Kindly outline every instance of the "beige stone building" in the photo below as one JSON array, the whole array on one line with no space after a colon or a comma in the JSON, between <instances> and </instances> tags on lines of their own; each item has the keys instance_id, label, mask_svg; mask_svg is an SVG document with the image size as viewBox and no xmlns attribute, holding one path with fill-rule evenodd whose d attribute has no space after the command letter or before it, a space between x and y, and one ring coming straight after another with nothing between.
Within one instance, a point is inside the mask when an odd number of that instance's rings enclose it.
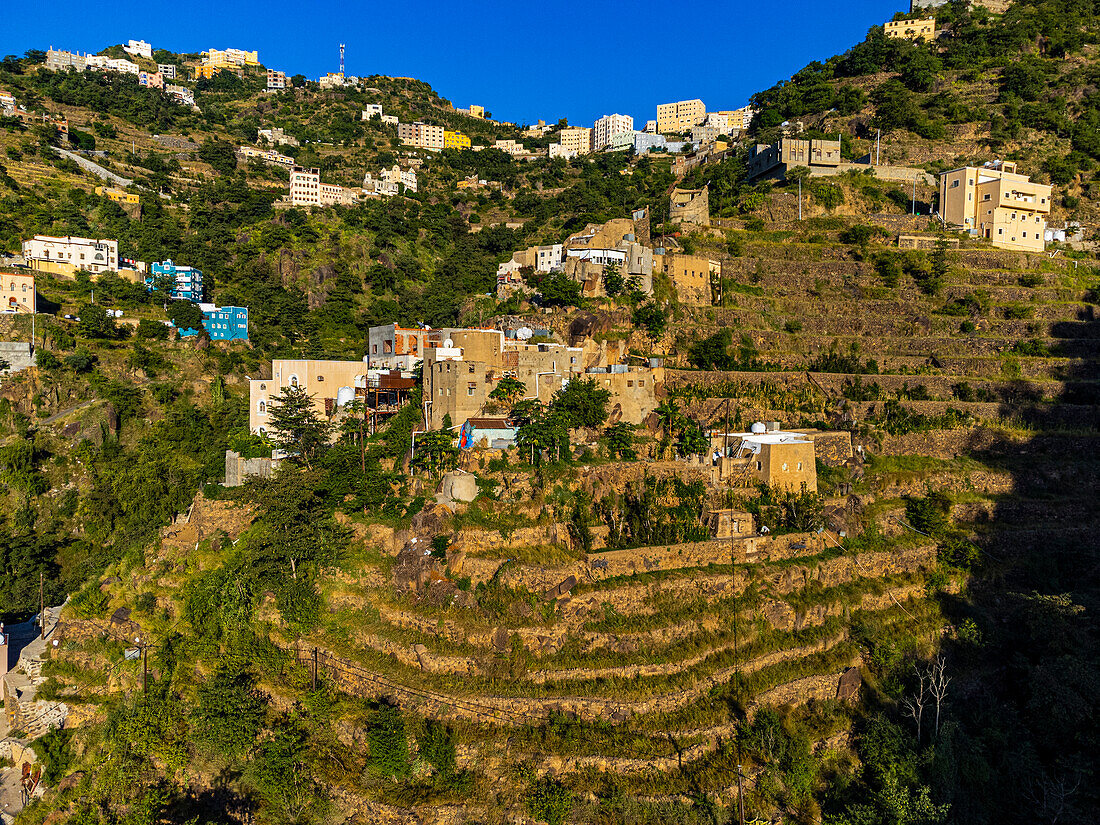
<instances>
[{"instance_id":1,"label":"beige stone building","mask_svg":"<svg viewBox=\"0 0 1100 825\"><path fill-rule=\"evenodd\" d=\"M886 36L901 39L930 42L935 39L936 21L935 17L923 19L905 19L885 22L884 27Z\"/></svg>"},{"instance_id":2,"label":"beige stone building","mask_svg":"<svg viewBox=\"0 0 1100 825\"><path fill-rule=\"evenodd\" d=\"M680 303L693 306L709 306L713 304L714 287L721 281L721 262L703 256L679 254L674 253L662 256L661 265L664 272L670 277Z\"/></svg>"},{"instance_id":3,"label":"beige stone building","mask_svg":"<svg viewBox=\"0 0 1100 825\"><path fill-rule=\"evenodd\" d=\"M817 491L815 446L813 438L804 433L769 429L762 423L755 423L749 433L710 433L712 458L721 464L721 475L743 486L750 486L759 483L798 493L804 488L809 492Z\"/></svg>"},{"instance_id":4,"label":"beige stone building","mask_svg":"<svg viewBox=\"0 0 1100 825\"><path fill-rule=\"evenodd\" d=\"M36 311L35 275L31 274L8 272L0 272L0 301L2 301L2 311L6 313L31 313Z\"/></svg>"},{"instance_id":5,"label":"beige stone building","mask_svg":"<svg viewBox=\"0 0 1100 825\"><path fill-rule=\"evenodd\" d=\"M364 361L346 361L291 359L276 359L272 361L271 379L250 379L249 384L249 424L251 432L259 434L270 433L271 399L280 395L286 387L301 387L311 396L314 412L324 420L330 420L340 406L354 399L357 387L365 390L367 365Z\"/></svg>"},{"instance_id":6,"label":"beige stone building","mask_svg":"<svg viewBox=\"0 0 1100 825\"><path fill-rule=\"evenodd\" d=\"M526 386L525 396L548 404L566 382L580 378L592 378L611 392L609 409L611 421L623 420L637 424L656 406L656 388L663 380L663 370L617 365L600 368L601 352L593 345L583 348L550 343L529 343L505 339L503 332L496 330L446 330L448 337L442 346L426 348L423 369L426 413L432 429L440 428L448 415L453 426L460 427L468 418L481 416L490 394L503 378L515 378Z\"/></svg>"},{"instance_id":7,"label":"beige stone building","mask_svg":"<svg viewBox=\"0 0 1100 825\"><path fill-rule=\"evenodd\" d=\"M362 190L323 183L320 179L320 170L316 168L306 168L292 165L289 181L289 198L292 206L329 206L337 204L352 205L360 200Z\"/></svg>"},{"instance_id":8,"label":"beige stone building","mask_svg":"<svg viewBox=\"0 0 1100 825\"><path fill-rule=\"evenodd\" d=\"M578 127L568 127L561 129L559 137L559 143L563 151L572 152L581 155L590 154L593 150L593 129Z\"/></svg>"},{"instance_id":9,"label":"beige stone building","mask_svg":"<svg viewBox=\"0 0 1100 825\"><path fill-rule=\"evenodd\" d=\"M700 98L657 105L656 131L661 134L690 132L691 128L703 122L706 118L706 108Z\"/></svg>"},{"instance_id":10,"label":"beige stone building","mask_svg":"<svg viewBox=\"0 0 1100 825\"><path fill-rule=\"evenodd\" d=\"M708 189L705 185L702 189L693 190L674 188L670 200L669 221L690 225L709 226L710 221L709 212L709 194Z\"/></svg>"},{"instance_id":11,"label":"beige stone building","mask_svg":"<svg viewBox=\"0 0 1100 825\"><path fill-rule=\"evenodd\" d=\"M1033 183L1027 176L1017 173L1017 163L997 160L978 167L963 167L940 175L940 202L941 216L946 226L961 229L972 235L989 240L995 247L1025 251L1044 251L1046 223L1050 211L1052 188L1048 185Z\"/></svg>"},{"instance_id":12,"label":"beige stone building","mask_svg":"<svg viewBox=\"0 0 1100 825\"><path fill-rule=\"evenodd\" d=\"M750 150L749 167L748 171L750 180L763 176L768 176L783 179L789 169L797 167L807 167L813 173L834 174L842 162L840 140L803 140L785 137L771 145L758 144Z\"/></svg>"}]
</instances>

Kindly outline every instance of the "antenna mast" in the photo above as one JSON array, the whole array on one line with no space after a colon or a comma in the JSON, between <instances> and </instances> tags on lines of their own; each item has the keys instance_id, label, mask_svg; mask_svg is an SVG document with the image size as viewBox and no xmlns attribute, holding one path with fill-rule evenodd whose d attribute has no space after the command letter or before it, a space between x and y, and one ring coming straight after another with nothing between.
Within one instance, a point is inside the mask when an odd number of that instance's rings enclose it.
<instances>
[{"instance_id":1,"label":"antenna mast","mask_svg":"<svg viewBox=\"0 0 1100 825\"><path fill-rule=\"evenodd\" d=\"M341 43L339 46L340 53L339 72L342 76L344 74L345 70L344 60L345 44Z\"/></svg>"}]
</instances>

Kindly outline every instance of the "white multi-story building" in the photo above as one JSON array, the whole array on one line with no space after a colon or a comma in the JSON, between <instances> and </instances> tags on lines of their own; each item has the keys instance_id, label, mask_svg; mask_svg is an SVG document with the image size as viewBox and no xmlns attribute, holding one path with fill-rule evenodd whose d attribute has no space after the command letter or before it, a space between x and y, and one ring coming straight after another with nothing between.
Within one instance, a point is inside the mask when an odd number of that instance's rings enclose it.
<instances>
[{"instance_id":1,"label":"white multi-story building","mask_svg":"<svg viewBox=\"0 0 1100 825\"><path fill-rule=\"evenodd\" d=\"M289 195L292 206L328 206L337 204L350 205L357 203L361 195L358 190L334 185L321 183L319 169L292 166L289 184Z\"/></svg>"},{"instance_id":2,"label":"white multi-story building","mask_svg":"<svg viewBox=\"0 0 1100 825\"><path fill-rule=\"evenodd\" d=\"M269 69L267 72L267 84L266 88L269 90L281 90L286 88L287 84L287 78L285 72Z\"/></svg>"},{"instance_id":3,"label":"white multi-story building","mask_svg":"<svg viewBox=\"0 0 1100 825\"><path fill-rule=\"evenodd\" d=\"M383 108L381 104L366 104L365 108L361 112L361 120L366 121L376 115L381 119L383 116Z\"/></svg>"},{"instance_id":4,"label":"white multi-story building","mask_svg":"<svg viewBox=\"0 0 1100 825\"><path fill-rule=\"evenodd\" d=\"M177 77L177 67L173 64L158 64L158 70L166 80L175 80Z\"/></svg>"},{"instance_id":5,"label":"white multi-story building","mask_svg":"<svg viewBox=\"0 0 1100 825\"><path fill-rule=\"evenodd\" d=\"M164 91L177 102L184 105L195 106L195 101L193 92L185 86L167 84Z\"/></svg>"},{"instance_id":6,"label":"white multi-story building","mask_svg":"<svg viewBox=\"0 0 1100 825\"><path fill-rule=\"evenodd\" d=\"M562 158L568 160L578 156L578 151L564 147L561 143L550 143L548 149L548 154L549 158Z\"/></svg>"},{"instance_id":7,"label":"white multi-story building","mask_svg":"<svg viewBox=\"0 0 1100 825\"><path fill-rule=\"evenodd\" d=\"M33 268L50 268L37 266L36 263L56 263L70 266L74 269L82 269L94 273L119 270L118 244L117 240L92 239L69 236L61 237L37 235L21 244L23 256Z\"/></svg>"},{"instance_id":8,"label":"white multi-story building","mask_svg":"<svg viewBox=\"0 0 1100 825\"><path fill-rule=\"evenodd\" d=\"M610 145L612 138L621 133L633 131L633 117L619 114L604 115L596 121L593 128L593 151L599 151Z\"/></svg>"},{"instance_id":9,"label":"white multi-story building","mask_svg":"<svg viewBox=\"0 0 1100 825\"><path fill-rule=\"evenodd\" d=\"M131 39L123 49L126 53L136 56L152 59L152 47L149 43L142 40L136 40Z\"/></svg>"},{"instance_id":10,"label":"white multi-story building","mask_svg":"<svg viewBox=\"0 0 1100 825\"><path fill-rule=\"evenodd\" d=\"M391 169L382 169L379 178L373 178L369 172L364 176L363 189L368 193L372 192L386 197L401 194L401 186L405 187L405 191L417 192L417 178L415 172L411 170L405 171L401 170L399 165L395 164Z\"/></svg>"},{"instance_id":11,"label":"white multi-story building","mask_svg":"<svg viewBox=\"0 0 1100 825\"><path fill-rule=\"evenodd\" d=\"M514 157L527 154L527 150L524 145L514 140L509 139L507 140L496 140L492 146Z\"/></svg>"},{"instance_id":12,"label":"white multi-story building","mask_svg":"<svg viewBox=\"0 0 1100 825\"><path fill-rule=\"evenodd\" d=\"M141 72L140 67L134 62L121 58L112 58L100 55L88 55L85 61L85 69L90 70L99 69L107 71L132 74L136 76Z\"/></svg>"}]
</instances>

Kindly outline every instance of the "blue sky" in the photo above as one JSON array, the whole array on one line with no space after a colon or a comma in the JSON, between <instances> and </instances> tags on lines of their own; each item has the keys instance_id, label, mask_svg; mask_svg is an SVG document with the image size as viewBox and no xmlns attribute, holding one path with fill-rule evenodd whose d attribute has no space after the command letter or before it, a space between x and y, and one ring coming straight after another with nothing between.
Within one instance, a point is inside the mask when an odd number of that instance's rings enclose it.
<instances>
[{"instance_id":1,"label":"blue sky","mask_svg":"<svg viewBox=\"0 0 1100 825\"><path fill-rule=\"evenodd\" d=\"M205 0L171 3L91 0L71 5L7 0L0 55L54 47L93 52L134 37L180 53L230 47L257 49L263 65L313 78L338 68L338 43L345 42L347 73L410 76L426 81L458 107L480 102L497 119L525 123L567 117L572 124L589 125L600 115L615 112L632 115L639 129L658 103L700 97L711 111L744 106L749 95L793 74L806 63L842 52L863 38L868 28L908 9L907 0L853 0L842 4L790 0L782 4L706 0L684 3L558 0L554 2L479 0L472 2L329 2L270 2L243 4Z\"/></svg>"}]
</instances>

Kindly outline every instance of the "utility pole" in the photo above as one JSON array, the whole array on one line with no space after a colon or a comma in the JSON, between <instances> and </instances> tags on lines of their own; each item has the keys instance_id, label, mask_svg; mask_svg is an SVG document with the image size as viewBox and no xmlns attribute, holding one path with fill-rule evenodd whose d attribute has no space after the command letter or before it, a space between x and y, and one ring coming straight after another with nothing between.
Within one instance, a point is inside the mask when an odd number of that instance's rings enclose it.
<instances>
[{"instance_id":1,"label":"utility pole","mask_svg":"<svg viewBox=\"0 0 1100 825\"><path fill-rule=\"evenodd\" d=\"M318 663L318 650L315 645L312 652L311 683L312 687L311 689L315 691L317 687Z\"/></svg>"},{"instance_id":2,"label":"utility pole","mask_svg":"<svg viewBox=\"0 0 1100 825\"><path fill-rule=\"evenodd\" d=\"M148 645L144 644L142 647L143 675L143 694L148 694L148 662L147 658L148 650Z\"/></svg>"},{"instance_id":3,"label":"utility pole","mask_svg":"<svg viewBox=\"0 0 1100 825\"><path fill-rule=\"evenodd\" d=\"M802 221L803 218L802 213L802 179L803 178L799 177L798 184L798 199L799 217L799 221Z\"/></svg>"},{"instance_id":4,"label":"utility pole","mask_svg":"<svg viewBox=\"0 0 1100 825\"><path fill-rule=\"evenodd\" d=\"M880 145L881 129L878 128L876 136L876 159L875 164L877 167L880 163Z\"/></svg>"},{"instance_id":5,"label":"utility pole","mask_svg":"<svg viewBox=\"0 0 1100 825\"><path fill-rule=\"evenodd\" d=\"M46 617L44 605L44 572L40 570L40 621L41 637L44 641L46 633Z\"/></svg>"},{"instance_id":6,"label":"utility pole","mask_svg":"<svg viewBox=\"0 0 1100 825\"><path fill-rule=\"evenodd\" d=\"M742 776L742 765L738 763L738 798L739 820L739 825L744 825L744 810L743 799Z\"/></svg>"},{"instance_id":7,"label":"utility pole","mask_svg":"<svg viewBox=\"0 0 1100 825\"><path fill-rule=\"evenodd\" d=\"M916 198L916 190L917 178L915 175L913 183L912 206L911 214L914 215L916 214L915 208Z\"/></svg>"}]
</instances>

